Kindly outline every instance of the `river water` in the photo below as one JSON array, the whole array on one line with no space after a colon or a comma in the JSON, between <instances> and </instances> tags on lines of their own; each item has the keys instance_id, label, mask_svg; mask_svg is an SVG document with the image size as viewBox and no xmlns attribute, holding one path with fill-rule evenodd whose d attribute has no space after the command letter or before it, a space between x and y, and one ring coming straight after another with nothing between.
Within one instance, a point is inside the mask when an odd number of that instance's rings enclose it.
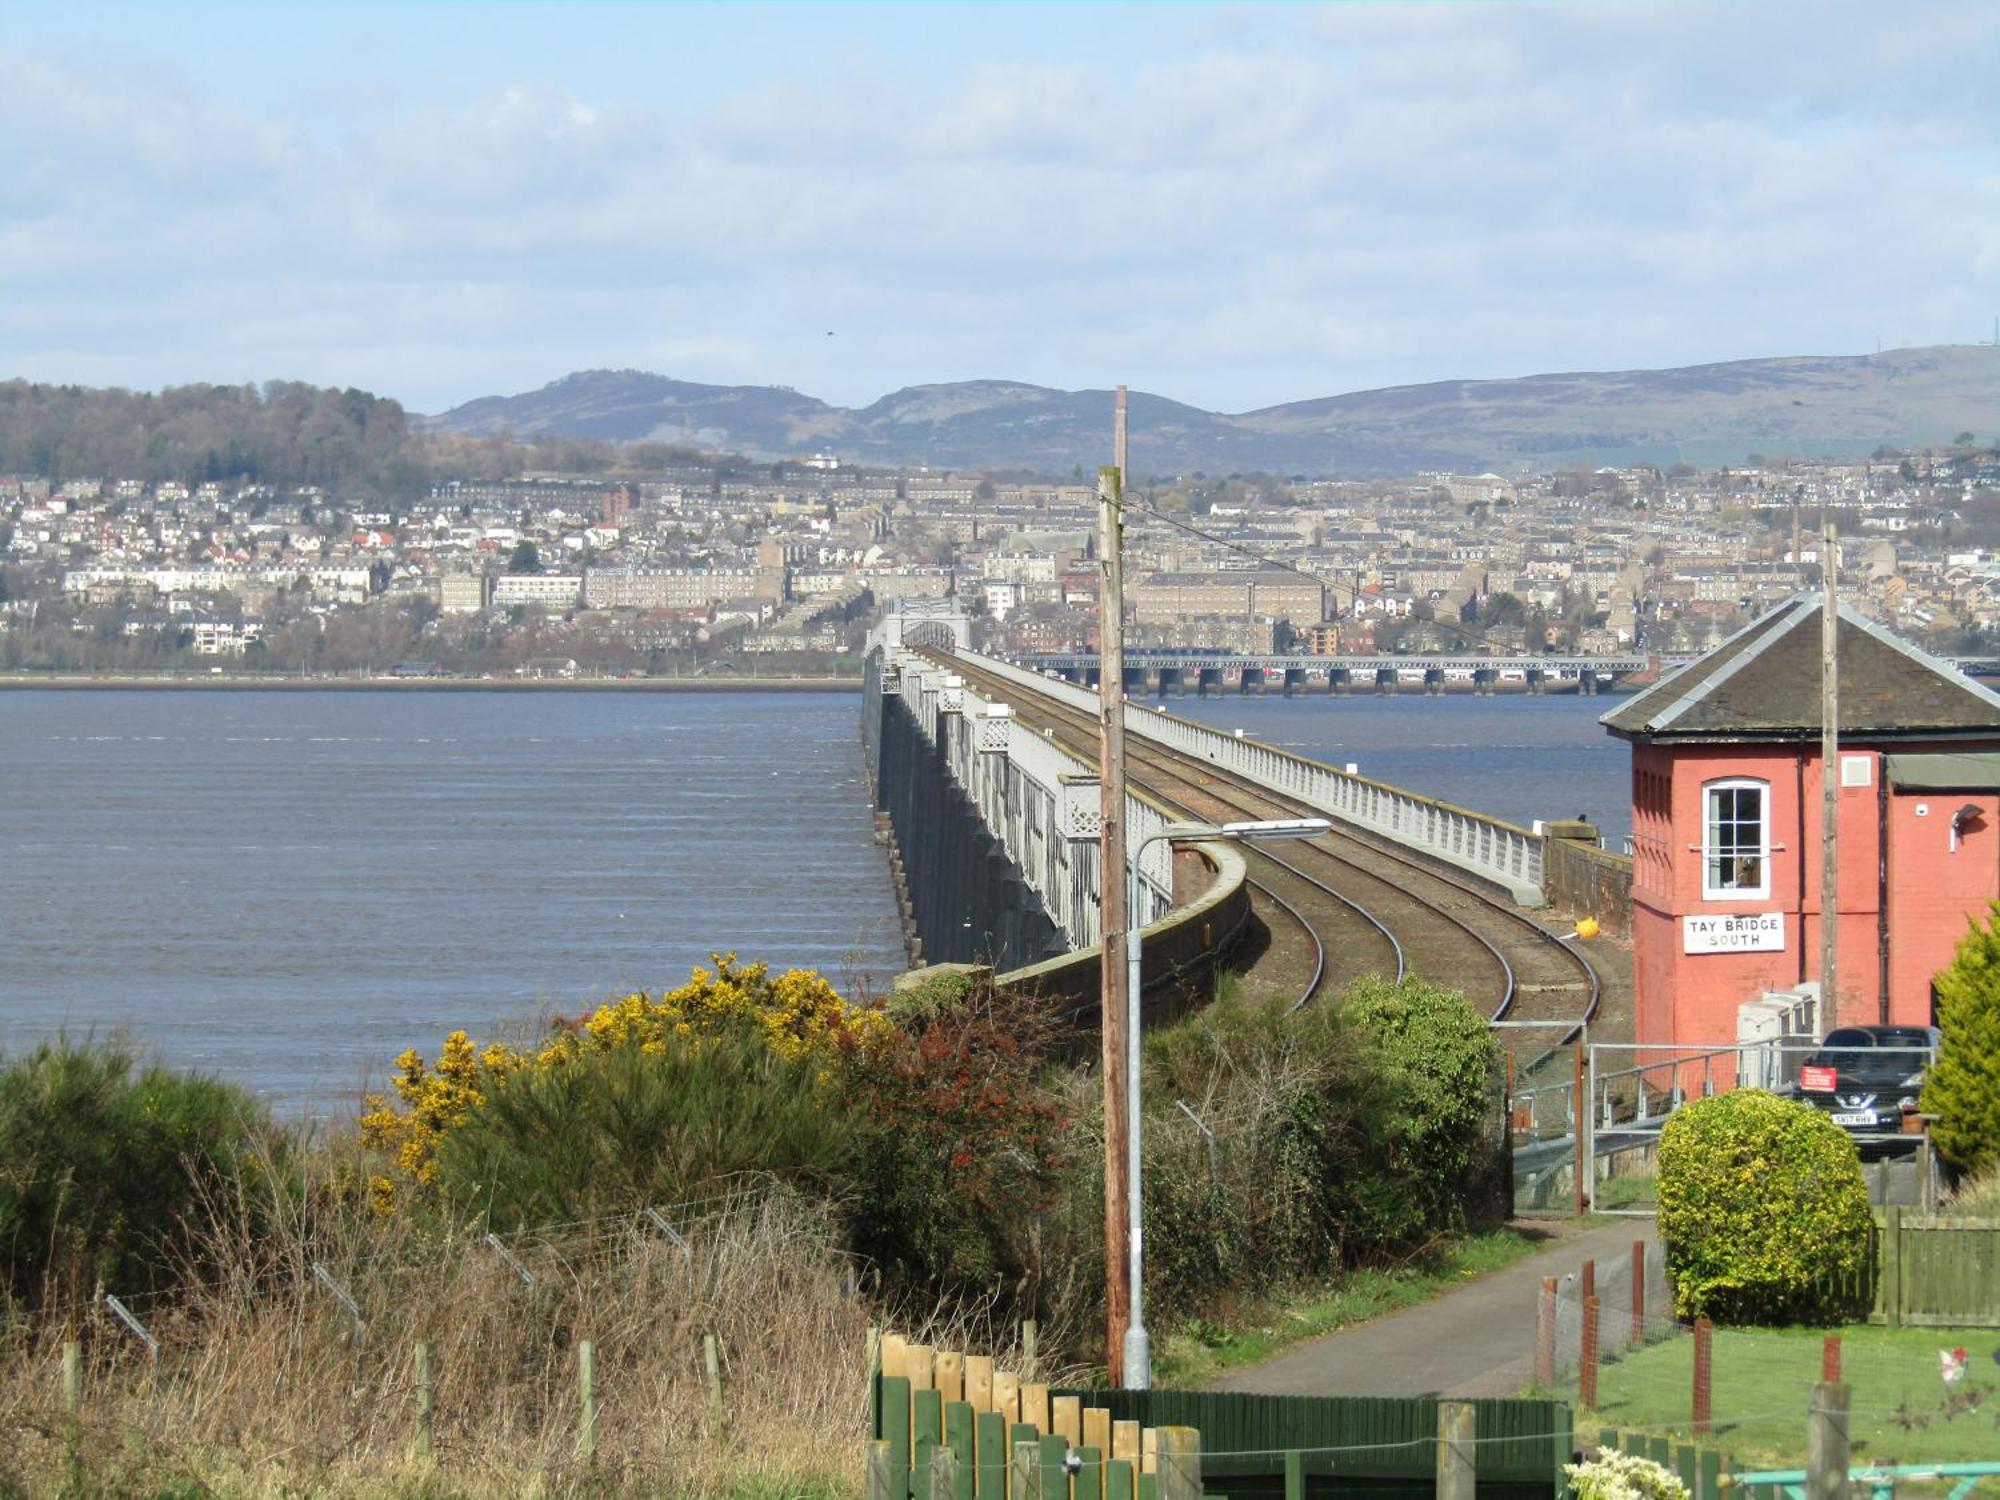
<instances>
[{"instance_id":1,"label":"river water","mask_svg":"<svg viewBox=\"0 0 2000 1500\"><path fill-rule=\"evenodd\" d=\"M675 985L713 949L823 970L846 992L882 987L904 962L884 852L874 843L853 694L120 691L0 692L0 1046L11 1053L63 1027L75 1034L125 1028L169 1059L247 1084L292 1111L340 1111L408 1045L431 1049L455 1026L489 1036L632 989ZM1172 710L1516 821L1591 812L1615 848L1628 826L1626 751L1595 724L1613 698L1172 699Z\"/></svg>"},{"instance_id":2,"label":"river water","mask_svg":"<svg viewBox=\"0 0 2000 1500\"><path fill-rule=\"evenodd\" d=\"M1340 767L1352 761L1362 774L1528 826L1536 819L1571 818L1584 813L1603 831L1606 848L1622 849L1630 828L1630 747L1608 735L1597 719L1625 700L1618 696L1448 695L1433 697L1407 691L1393 697L1304 695L1288 700L1276 696L1163 699L1167 711L1227 730L1243 729L1248 736Z\"/></svg>"},{"instance_id":3,"label":"river water","mask_svg":"<svg viewBox=\"0 0 2000 1500\"><path fill-rule=\"evenodd\" d=\"M486 1036L550 1010L575 1012L619 991L677 985L713 949L823 970L845 990L884 983L905 964L884 852L874 842L853 694L104 691L0 692L0 1043L9 1053L61 1027L74 1034L125 1027L170 1059L246 1083L292 1110L338 1109L408 1045L431 1049L454 1026Z\"/></svg>"}]
</instances>

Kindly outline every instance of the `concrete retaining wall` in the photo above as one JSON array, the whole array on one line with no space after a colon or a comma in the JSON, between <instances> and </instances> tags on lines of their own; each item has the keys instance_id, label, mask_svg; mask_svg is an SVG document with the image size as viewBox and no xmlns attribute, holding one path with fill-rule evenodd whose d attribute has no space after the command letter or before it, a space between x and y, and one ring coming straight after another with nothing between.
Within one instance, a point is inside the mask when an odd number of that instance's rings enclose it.
<instances>
[{"instance_id":1,"label":"concrete retaining wall","mask_svg":"<svg viewBox=\"0 0 2000 1500\"><path fill-rule=\"evenodd\" d=\"M1544 857L1544 892L1550 905L1578 914L1595 916L1607 932L1630 933L1633 857L1607 851L1590 844L1561 838L1547 838Z\"/></svg>"},{"instance_id":2,"label":"concrete retaining wall","mask_svg":"<svg viewBox=\"0 0 2000 1500\"><path fill-rule=\"evenodd\" d=\"M1208 995L1217 968L1225 964L1252 920L1247 870L1240 855L1226 843L1205 843L1194 846L1213 872L1209 887L1201 897L1168 913L1144 929L1141 942L1143 1011L1149 1025L1183 1011L1189 998ZM1101 985L1101 946L1093 945L1045 962L995 975L998 986L1029 989L1067 1001L1070 1013L1081 1025L1096 1027Z\"/></svg>"}]
</instances>

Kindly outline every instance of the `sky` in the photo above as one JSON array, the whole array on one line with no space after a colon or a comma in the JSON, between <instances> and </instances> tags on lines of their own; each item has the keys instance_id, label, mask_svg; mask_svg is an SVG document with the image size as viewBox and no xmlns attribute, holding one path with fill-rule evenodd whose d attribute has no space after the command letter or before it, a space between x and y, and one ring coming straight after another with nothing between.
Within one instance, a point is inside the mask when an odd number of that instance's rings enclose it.
<instances>
[{"instance_id":1,"label":"sky","mask_svg":"<svg viewBox=\"0 0 2000 1500\"><path fill-rule=\"evenodd\" d=\"M1128 5L198 4L0 0L0 376L137 387L282 378L362 386L422 411L539 386L578 368L633 367L705 383L782 384L848 406L915 384L996 377L1069 388L1133 387L1226 412L1416 381L1986 341L2000 312L2000 5L1986 3Z\"/></svg>"}]
</instances>

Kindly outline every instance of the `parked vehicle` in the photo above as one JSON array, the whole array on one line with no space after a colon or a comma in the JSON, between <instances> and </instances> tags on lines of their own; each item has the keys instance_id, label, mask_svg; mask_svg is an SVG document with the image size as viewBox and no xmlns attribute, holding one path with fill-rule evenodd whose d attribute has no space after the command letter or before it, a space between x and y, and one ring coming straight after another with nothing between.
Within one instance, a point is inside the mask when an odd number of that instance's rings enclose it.
<instances>
[{"instance_id":1,"label":"parked vehicle","mask_svg":"<svg viewBox=\"0 0 2000 1500\"><path fill-rule=\"evenodd\" d=\"M1935 1056L1939 1040L1938 1029L1925 1026L1868 1025L1833 1029L1801 1068L1798 1088L1801 1099L1829 1112L1834 1123L1857 1131L1898 1130L1904 1113L1914 1112L1926 1069Z\"/></svg>"}]
</instances>

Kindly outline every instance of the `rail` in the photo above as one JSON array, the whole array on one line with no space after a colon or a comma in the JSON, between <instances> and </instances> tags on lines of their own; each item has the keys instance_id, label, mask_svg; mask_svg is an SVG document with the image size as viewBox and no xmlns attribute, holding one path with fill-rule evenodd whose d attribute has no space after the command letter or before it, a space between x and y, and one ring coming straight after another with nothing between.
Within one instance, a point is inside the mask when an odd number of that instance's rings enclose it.
<instances>
[{"instance_id":1,"label":"rail","mask_svg":"<svg viewBox=\"0 0 2000 1500\"><path fill-rule=\"evenodd\" d=\"M1464 871L1501 889L1521 905L1538 906L1544 902L1544 840L1530 829L1245 739L1160 711L1139 708L1127 702L1127 732L1290 795L1350 825ZM989 657L978 656L980 669L1066 704L1095 711L1098 699L1093 691Z\"/></svg>"}]
</instances>

